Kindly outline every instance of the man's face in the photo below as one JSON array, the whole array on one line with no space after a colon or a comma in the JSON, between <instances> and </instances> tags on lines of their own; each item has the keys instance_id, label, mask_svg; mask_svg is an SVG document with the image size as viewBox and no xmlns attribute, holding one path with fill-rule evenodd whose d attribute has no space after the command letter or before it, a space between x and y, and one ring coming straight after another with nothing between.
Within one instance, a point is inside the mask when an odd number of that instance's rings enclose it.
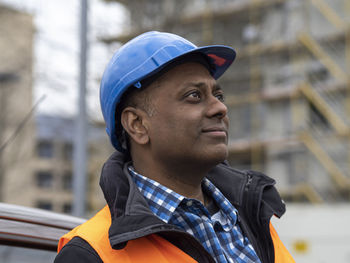
<instances>
[{"instance_id":1,"label":"man's face","mask_svg":"<svg viewBox=\"0 0 350 263\"><path fill-rule=\"evenodd\" d=\"M151 152L156 160L169 162L175 165L185 162L193 162L193 164L216 164L226 159L227 155L228 129L229 121L227 115L227 108L223 103L223 92L217 84L215 80L204 66L198 63L186 63L175 67L163 75L154 83L147 88L155 111L149 117L149 133Z\"/></svg>"}]
</instances>

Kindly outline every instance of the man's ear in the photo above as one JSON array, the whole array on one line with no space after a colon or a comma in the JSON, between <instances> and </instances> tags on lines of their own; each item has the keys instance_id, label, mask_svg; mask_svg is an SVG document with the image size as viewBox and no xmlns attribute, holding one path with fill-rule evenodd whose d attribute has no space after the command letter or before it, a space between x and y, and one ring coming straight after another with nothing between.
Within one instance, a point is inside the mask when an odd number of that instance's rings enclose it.
<instances>
[{"instance_id":1,"label":"man's ear","mask_svg":"<svg viewBox=\"0 0 350 263\"><path fill-rule=\"evenodd\" d=\"M121 123L124 129L128 134L130 138L138 144L144 145L148 143L149 142L149 138L147 124L147 115L145 111L132 107L129 106L124 109L121 115Z\"/></svg>"}]
</instances>

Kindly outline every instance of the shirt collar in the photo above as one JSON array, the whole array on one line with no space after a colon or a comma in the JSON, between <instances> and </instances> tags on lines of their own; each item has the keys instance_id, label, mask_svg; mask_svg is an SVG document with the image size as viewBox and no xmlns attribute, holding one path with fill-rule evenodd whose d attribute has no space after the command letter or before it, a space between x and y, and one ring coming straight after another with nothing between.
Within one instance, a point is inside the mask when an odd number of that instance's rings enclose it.
<instances>
[{"instance_id":1,"label":"shirt collar","mask_svg":"<svg viewBox=\"0 0 350 263\"><path fill-rule=\"evenodd\" d=\"M168 223L173 213L183 200L187 200L189 199L179 194L155 181L136 172L133 166L131 164L128 168L140 192L144 195L148 202L153 213L166 223ZM203 189L207 194L208 196L212 197L220 209L223 213L231 218L233 225L236 224L238 211L236 209L224 196L217 187L212 184L208 178L204 178L202 184Z\"/></svg>"},{"instance_id":2,"label":"shirt collar","mask_svg":"<svg viewBox=\"0 0 350 263\"><path fill-rule=\"evenodd\" d=\"M221 192L209 179L205 178L204 177L203 183L202 183L204 191L206 191L207 195L208 195L213 198L216 203L221 211L226 215L230 217L231 219L232 224L235 225L237 221L238 213L237 209L232 205L229 201Z\"/></svg>"}]
</instances>

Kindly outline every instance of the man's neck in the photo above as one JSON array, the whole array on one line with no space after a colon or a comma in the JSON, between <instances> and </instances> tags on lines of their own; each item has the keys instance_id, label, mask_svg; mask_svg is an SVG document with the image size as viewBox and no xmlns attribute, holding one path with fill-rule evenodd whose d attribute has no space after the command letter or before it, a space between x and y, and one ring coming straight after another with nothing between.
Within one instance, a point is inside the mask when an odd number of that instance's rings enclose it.
<instances>
[{"instance_id":1,"label":"man's neck","mask_svg":"<svg viewBox=\"0 0 350 263\"><path fill-rule=\"evenodd\" d=\"M175 166L170 166L171 168L164 167L158 163L157 165L152 165L148 162L147 166L142 164L142 162L134 161L133 164L136 171L141 174L153 180L186 197L196 199L200 201L205 205L205 200L201 185L202 180L206 176L210 169L200 169L197 167L193 167L187 166L182 165L181 167Z\"/></svg>"}]
</instances>

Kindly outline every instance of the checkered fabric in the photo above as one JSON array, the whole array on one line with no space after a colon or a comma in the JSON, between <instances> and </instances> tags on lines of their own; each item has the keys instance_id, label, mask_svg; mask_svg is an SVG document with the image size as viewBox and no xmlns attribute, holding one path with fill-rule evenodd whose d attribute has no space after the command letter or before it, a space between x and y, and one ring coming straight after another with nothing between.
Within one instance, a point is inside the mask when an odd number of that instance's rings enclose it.
<instances>
[{"instance_id":1,"label":"checkered fabric","mask_svg":"<svg viewBox=\"0 0 350 263\"><path fill-rule=\"evenodd\" d=\"M137 186L146 199L153 213L166 223L172 224L178 226L198 239L204 247L213 257L218 263L231 262L245 263L250 262L260 262L252 246L247 238L243 236L241 229L237 223L238 211L209 180L205 178L202 184L202 188L208 196L212 197L219 209L214 215L211 215L205 206L199 200L187 198L152 180L137 173L132 166L129 166L129 170L132 175Z\"/></svg>"}]
</instances>

